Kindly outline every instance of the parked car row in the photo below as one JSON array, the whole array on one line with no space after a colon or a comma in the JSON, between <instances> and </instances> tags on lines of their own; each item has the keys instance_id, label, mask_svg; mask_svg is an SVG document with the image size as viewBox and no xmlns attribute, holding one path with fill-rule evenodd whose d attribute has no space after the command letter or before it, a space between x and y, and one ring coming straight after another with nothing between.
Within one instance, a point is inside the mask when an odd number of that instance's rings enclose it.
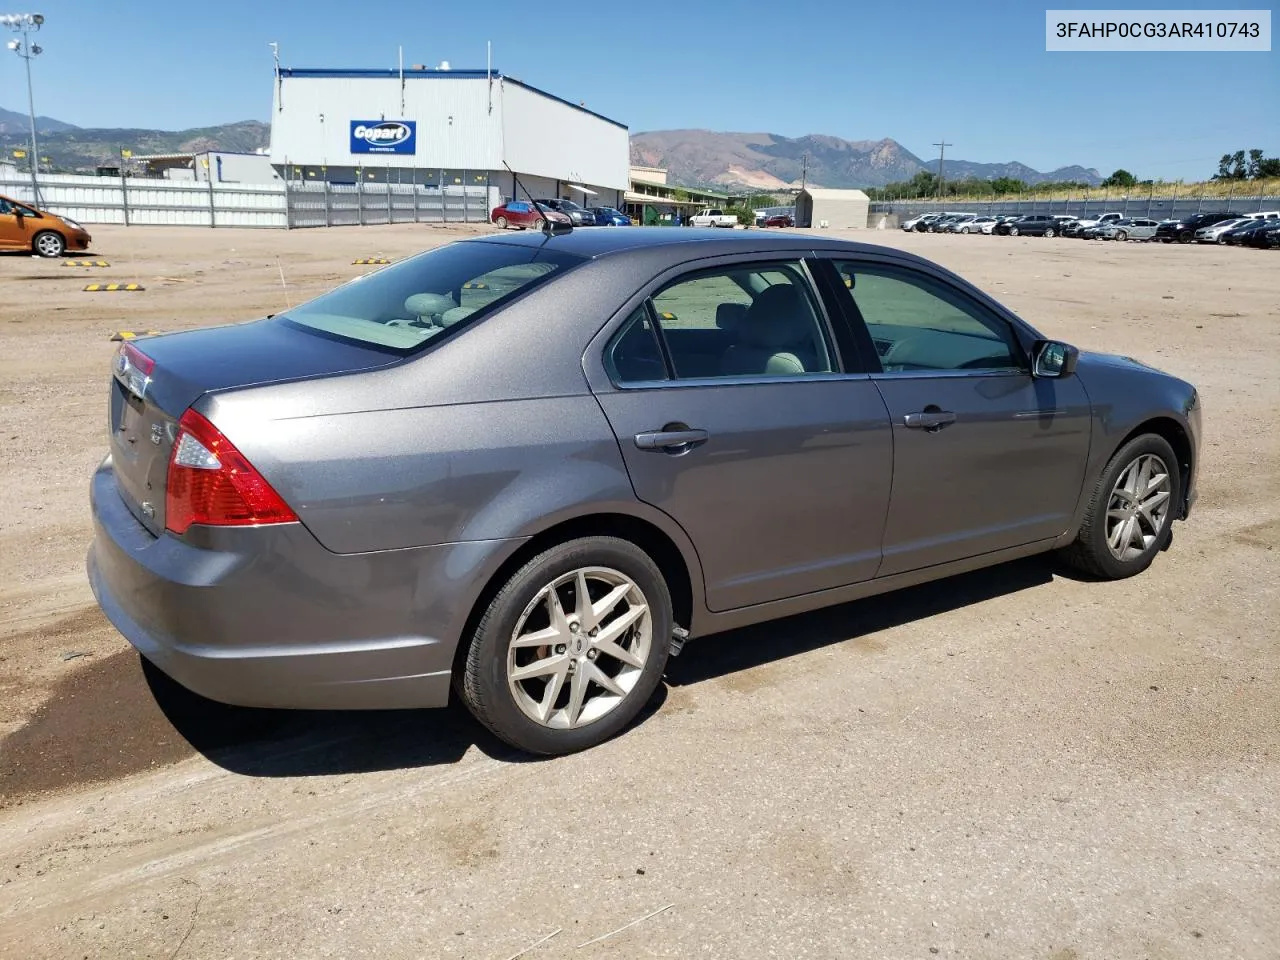
<instances>
[{"instance_id":1,"label":"parked car row","mask_svg":"<svg viewBox=\"0 0 1280 960\"><path fill-rule=\"evenodd\" d=\"M631 218L614 208L605 206L583 207L571 200L538 198L535 202L511 200L494 208L491 213L491 222L501 228L513 227L519 229L533 228L540 229L545 221L566 223L576 227L585 226L628 226L632 224Z\"/></svg>"},{"instance_id":2,"label":"parked car row","mask_svg":"<svg viewBox=\"0 0 1280 960\"><path fill-rule=\"evenodd\" d=\"M1143 217L1126 217L1122 212L1106 212L1095 218L1059 214L991 215L958 212L928 213L907 220L900 226L908 232L954 233L964 234L977 233L1012 236L1065 237L1116 241L1139 240L1188 243L1192 242L1246 245L1267 248L1280 247L1280 211L1260 211L1247 214L1209 212L1162 220Z\"/></svg>"}]
</instances>

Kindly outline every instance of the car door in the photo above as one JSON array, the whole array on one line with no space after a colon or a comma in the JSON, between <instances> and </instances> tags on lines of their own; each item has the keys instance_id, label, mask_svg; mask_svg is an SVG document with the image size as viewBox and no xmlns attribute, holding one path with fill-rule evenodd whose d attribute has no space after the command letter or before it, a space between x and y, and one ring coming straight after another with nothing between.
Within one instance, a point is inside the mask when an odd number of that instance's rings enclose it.
<instances>
[{"instance_id":1,"label":"car door","mask_svg":"<svg viewBox=\"0 0 1280 960\"><path fill-rule=\"evenodd\" d=\"M880 370L871 376L888 408L894 433L894 474L879 577L890 575L1057 537L1067 530L1080 495L1092 427L1089 400L1078 378L1032 378L1028 358L1029 338L985 298L941 275L885 259L832 260L844 280L834 288L846 291L845 308L857 335L879 359Z\"/></svg>"},{"instance_id":2,"label":"car door","mask_svg":"<svg viewBox=\"0 0 1280 960\"><path fill-rule=\"evenodd\" d=\"M24 249L30 245L24 225L24 221L17 216L12 202L4 198L0 198L0 249Z\"/></svg>"},{"instance_id":3,"label":"car door","mask_svg":"<svg viewBox=\"0 0 1280 960\"><path fill-rule=\"evenodd\" d=\"M836 587L872 578L880 564L880 542L888 504L892 465L892 435L884 402L868 375L840 356L805 262L799 259L730 257L666 273L638 295L593 344L603 380L589 380L616 435L637 497L668 514L687 531L700 559L708 608L721 611Z\"/></svg>"}]
</instances>

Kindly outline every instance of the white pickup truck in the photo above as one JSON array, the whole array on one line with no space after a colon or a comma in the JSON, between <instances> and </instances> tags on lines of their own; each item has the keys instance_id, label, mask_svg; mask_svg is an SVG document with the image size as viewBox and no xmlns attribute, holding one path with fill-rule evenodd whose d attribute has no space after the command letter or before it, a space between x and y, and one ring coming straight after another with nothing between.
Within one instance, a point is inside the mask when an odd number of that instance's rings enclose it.
<instances>
[{"instance_id":1,"label":"white pickup truck","mask_svg":"<svg viewBox=\"0 0 1280 960\"><path fill-rule=\"evenodd\" d=\"M710 209L692 217L690 221L692 226L703 227L720 227L731 228L739 225L737 216L730 214L725 214L721 209Z\"/></svg>"}]
</instances>

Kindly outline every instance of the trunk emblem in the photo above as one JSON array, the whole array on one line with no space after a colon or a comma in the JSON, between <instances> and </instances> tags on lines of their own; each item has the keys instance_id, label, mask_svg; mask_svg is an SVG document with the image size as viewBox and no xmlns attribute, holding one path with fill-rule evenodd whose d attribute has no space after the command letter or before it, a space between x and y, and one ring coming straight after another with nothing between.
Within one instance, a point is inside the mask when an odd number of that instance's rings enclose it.
<instances>
[{"instance_id":1,"label":"trunk emblem","mask_svg":"<svg viewBox=\"0 0 1280 960\"><path fill-rule=\"evenodd\" d=\"M160 445L162 441L163 431L161 424L155 423L151 425L150 439L152 443L156 445Z\"/></svg>"}]
</instances>

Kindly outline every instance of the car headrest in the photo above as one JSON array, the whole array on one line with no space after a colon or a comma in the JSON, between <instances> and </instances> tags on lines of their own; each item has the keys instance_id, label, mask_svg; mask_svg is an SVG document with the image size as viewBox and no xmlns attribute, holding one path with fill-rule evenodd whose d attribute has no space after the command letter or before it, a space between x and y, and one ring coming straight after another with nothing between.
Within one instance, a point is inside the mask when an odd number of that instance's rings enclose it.
<instances>
[{"instance_id":1,"label":"car headrest","mask_svg":"<svg viewBox=\"0 0 1280 960\"><path fill-rule=\"evenodd\" d=\"M716 327L722 330L729 331L737 330L741 325L748 310L748 304L731 303L722 303L717 306L715 320Z\"/></svg>"},{"instance_id":2,"label":"car headrest","mask_svg":"<svg viewBox=\"0 0 1280 960\"><path fill-rule=\"evenodd\" d=\"M437 293L420 293L409 296L405 301L404 306L406 311L419 317L428 317L441 316L447 311L458 306L451 296Z\"/></svg>"},{"instance_id":3,"label":"car headrest","mask_svg":"<svg viewBox=\"0 0 1280 960\"><path fill-rule=\"evenodd\" d=\"M777 350L803 343L811 334L805 319L807 312L802 304L800 292L791 284L775 284L758 295L748 309L741 325L741 338L744 343L764 349Z\"/></svg>"}]
</instances>

